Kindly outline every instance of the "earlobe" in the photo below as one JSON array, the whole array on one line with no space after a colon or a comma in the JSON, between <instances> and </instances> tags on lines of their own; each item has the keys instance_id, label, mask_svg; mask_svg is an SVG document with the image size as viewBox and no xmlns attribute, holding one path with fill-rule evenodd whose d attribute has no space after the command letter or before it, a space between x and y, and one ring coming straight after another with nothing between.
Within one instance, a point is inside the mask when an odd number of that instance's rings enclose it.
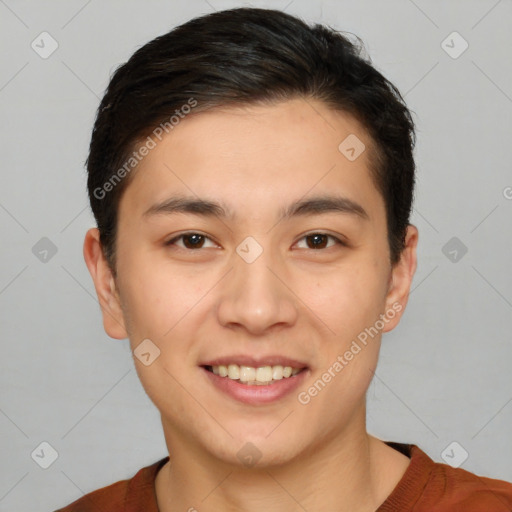
<instances>
[{"instance_id":1,"label":"earlobe","mask_svg":"<svg viewBox=\"0 0 512 512\"><path fill-rule=\"evenodd\" d=\"M102 313L105 332L111 337L117 339L123 339L127 338L127 332L125 326L124 318L114 277L104 255L99 238L99 230L96 228L92 228L87 231L84 241L83 250L84 259L93 280L96 292Z\"/></svg>"},{"instance_id":2,"label":"earlobe","mask_svg":"<svg viewBox=\"0 0 512 512\"><path fill-rule=\"evenodd\" d=\"M406 235L405 243L405 247L402 252L400 260L392 269L386 299L386 312L393 312L393 317L386 325L382 332L387 332L393 329L398 324L407 304L411 286L417 265L417 253L416 253L419 235L417 228L413 225L409 224Z\"/></svg>"}]
</instances>

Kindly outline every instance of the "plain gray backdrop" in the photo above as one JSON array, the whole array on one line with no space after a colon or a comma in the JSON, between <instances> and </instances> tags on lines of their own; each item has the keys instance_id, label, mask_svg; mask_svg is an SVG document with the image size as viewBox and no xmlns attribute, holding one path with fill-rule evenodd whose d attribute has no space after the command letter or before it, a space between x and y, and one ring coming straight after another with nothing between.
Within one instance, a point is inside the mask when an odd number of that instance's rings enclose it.
<instances>
[{"instance_id":1,"label":"plain gray backdrop","mask_svg":"<svg viewBox=\"0 0 512 512\"><path fill-rule=\"evenodd\" d=\"M127 340L112 340L105 334L93 285L82 255L83 237L94 222L87 202L85 164L95 112L113 70L145 42L198 15L242 5L279 8L313 22L321 22L362 37L373 64L401 90L417 124L417 191L412 221L419 229L418 267L405 317L395 331L384 335L380 363L368 393L368 431L382 439L417 444L438 462L467 457L460 467L482 475L512 481L512 334L512 183L511 160L512 130L512 4L511 0L449 1L444 0L346 1L287 0L271 2L202 1L56 1L0 0L2 63L0 70L1 146L0 224L1 228L0 323L2 345L0 417L1 440L0 511L48 511L64 505L97 488L134 475L137 470L167 455L159 415L138 381Z\"/></svg>"}]
</instances>

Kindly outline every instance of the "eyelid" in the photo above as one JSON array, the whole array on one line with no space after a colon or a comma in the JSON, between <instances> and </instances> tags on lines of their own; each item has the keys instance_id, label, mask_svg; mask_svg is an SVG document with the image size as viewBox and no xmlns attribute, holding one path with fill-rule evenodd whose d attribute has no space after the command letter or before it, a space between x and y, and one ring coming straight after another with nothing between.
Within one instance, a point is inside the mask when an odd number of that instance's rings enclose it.
<instances>
[{"instance_id":1,"label":"eyelid","mask_svg":"<svg viewBox=\"0 0 512 512\"><path fill-rule=\"evenodd\" d=\"M329 233L322 230L313 230L305 233L300 236L297 241L294 245L308 236L317 235L324 235L331 239L335 240L335 245L348 246L348 243L344 240L342 236ZM172 238L164 243L165 246L170 246L175 244L175 242L188 235L196 234L202 236L207 239L218 245L211 237L199 231L187 231L172 237ZM198 251L199 249L203 249L203 246L198 249L191 249L180 247L178 248L183 249L189 251ZM326 249L309 249L307 250L321 251Z\"/></svg>"},{"instance_id":2,"label":"eyelid","mask_svg":"<svg viewBox=\"0 0 512 512\"><path fill-rule=\"evenodd\" d=\"M340 245L346 247L348 246L348 244L341 235L335 235L329 232L324 231L320 229L321 230L315 230L309 231L301 235L298 239L296 243L300 241L309 236L316 235L323 235L335 240L335 245ZM308 249L316 252L320 252L329 248L330 247L323 249Z\"/></svg>"},{"instance_id":3,"label":"eyelid","mask_svg":"<svg viewBox=\"0 0 512 512\"><path fill-rule=\"evenodd\" d=\"M175 242L188 235L195 235L193 234L199 235L209 240L218 245L211 237L200 231L187 231L174 236L170 239L165 242L164 243L165 246L170 246L175 244ZM178 248L190 251L199 250L197 249L189 249L185 247L180 247Z\"/></svg>"}]
</instances>

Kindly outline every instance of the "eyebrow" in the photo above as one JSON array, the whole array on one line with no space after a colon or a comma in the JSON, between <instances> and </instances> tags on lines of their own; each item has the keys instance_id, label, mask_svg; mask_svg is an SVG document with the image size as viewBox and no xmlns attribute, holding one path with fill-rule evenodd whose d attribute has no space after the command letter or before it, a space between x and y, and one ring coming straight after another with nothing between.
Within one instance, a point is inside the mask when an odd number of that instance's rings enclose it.
<instances>
[{"instance_id":1,"label":"eyebrow","mask_svg":"<svg viewBox=\"0 0 512 512\"><path fill-rule=\"evenodd\" d=\"M302 216L309 216L334 212L352 215L364 220L369 220L369 216L365 209L358 203L346 197L340 196L324 195L297 201L280 210L278 214L278 221L287 220L293 217ZM148 208L142 216L146 218L158 215L169 215L179 213L187 213L207 217L232 220L236 217L230 209L217 202L205 199L182 196L173 196Z\"/></svg>"}]
</instances>

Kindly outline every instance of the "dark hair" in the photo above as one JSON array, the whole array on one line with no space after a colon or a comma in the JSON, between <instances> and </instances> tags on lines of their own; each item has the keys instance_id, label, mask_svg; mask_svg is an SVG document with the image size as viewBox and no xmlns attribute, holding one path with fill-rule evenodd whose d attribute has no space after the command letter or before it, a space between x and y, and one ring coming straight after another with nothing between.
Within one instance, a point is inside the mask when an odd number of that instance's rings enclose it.
<instances>
[{"instance_id":1,"label":"dark hair","mask_svg":"<svg viewBox=\"0 0 512 512\"><path fill-rule=\"evenodd\" d=\"M361 56L364 45L356 35L356 43L332 28L317 24L310 26L298 18L277 10L254 8L235 8L197 17L152 40L137 50L127 62L115 70L98 110L87 160L89 198L99 231L103 251L112 271L116 274L116 232L119 201L133 173L127 167L127 160L135 167L133 152L160 124L168 132L173 126L171 120L195 102L192 114L220 106L268 103L300 97L321 100L331 108L348 113L363 125L371 138L371 176L385 203L391 264L398 262L403 248L412 205L415 180L415 167L413 152L415 141L414 124L410 113L398 89L372 66L370 58Z\"/></svg>"}]
</instances>

